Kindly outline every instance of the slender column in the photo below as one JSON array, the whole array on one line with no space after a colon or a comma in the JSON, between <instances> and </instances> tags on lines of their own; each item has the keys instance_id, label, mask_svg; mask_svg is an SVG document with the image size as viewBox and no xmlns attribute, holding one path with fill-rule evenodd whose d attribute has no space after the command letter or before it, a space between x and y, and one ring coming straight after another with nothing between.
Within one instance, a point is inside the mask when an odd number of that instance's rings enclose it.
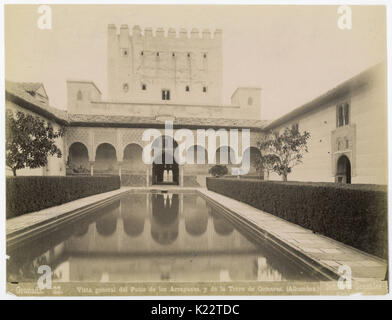
<instances>
[{"instance_id":1,"label":"slender column","mask_svg":"<svg viewBox=\"0 0 392 320\"><path fill-rule=\"evenodd\" d=\"M95 161L89 161L90 167L90 175L93 176L94 174L94 165Z\"/></svg>"},{"instance_id":2,"label":"slender column","mask_svg":"<svg viewBox=\"0 0 392 320\"><path fill-rule=\"evenodd\" d=\"M179 168L179 183L182 188L183 185L183 176L184 172L182 164Z\"/></svg>"},{"instance_id":3,"label":"slender column","mask_svg":"<svg viewBox=\"0 0 392 320\"><path fill-rule=\"evenodd\" d=\"M123 161L119 161L117 162L118 166L118 172L120 179L121 182L122 169Z\"/></svg>"},{"instance_id":4,"label":"slender column","mask_svg":"<svg viewBox=\"0 0 392 320\"><path fill-rule=\"evenodd\" d=\"M146 187L149 187L149 168L147 168L146 171Z\"/></svg>"}]
</instances>

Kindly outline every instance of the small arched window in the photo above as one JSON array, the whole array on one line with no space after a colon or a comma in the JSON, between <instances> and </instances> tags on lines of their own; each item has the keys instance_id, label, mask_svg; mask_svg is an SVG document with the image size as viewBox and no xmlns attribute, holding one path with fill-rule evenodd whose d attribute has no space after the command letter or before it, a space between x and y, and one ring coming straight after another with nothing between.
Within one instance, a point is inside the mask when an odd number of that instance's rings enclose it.
<instances>
[{"instance_id":1,"label":"small arched window","mask_svg":"<svg viewBox=\"0 0 392 320\"><path fill-rule=\"evenodd\" d=\"M253 100L252 97L249 97L248 100L248 105L252 105L253 104Z\"/></svg>"},{"instance_id":2,"label":"small arched window","mask_svg":"<svg viewBox=\"0 0 392 320\"><path fill-rule=\"evenodd\" d=\"M77 93L77 100L82 100L83 98L82 92L79 90Z\"/></svg>"},{"instance_id":3,"label":"small arched window","mask_svg":"<svg viewBox=\"0 0 392 320\"><path fill-rule=\"evenodd\" d=\"M128 92L129 88L129 85L126 83L124 83L123 86L123 90L124 92Z\"/></svg>"}]
</instances>

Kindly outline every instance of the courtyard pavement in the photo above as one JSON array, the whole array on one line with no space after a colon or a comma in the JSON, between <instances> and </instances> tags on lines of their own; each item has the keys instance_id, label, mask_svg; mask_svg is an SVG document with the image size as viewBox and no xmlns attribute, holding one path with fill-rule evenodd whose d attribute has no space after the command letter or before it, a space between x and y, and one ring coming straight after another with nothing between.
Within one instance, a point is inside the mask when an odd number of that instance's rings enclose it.
<instances>
[{"instance_id":1,"label":"courtyard pavement","mask_svg":"<svg viewBox=\"0 0 392 320\"><path fill-rule=\"evenodd\" d=\"M304 228L246 204L206 189L198 189L199 192L220 205L228 208L230 213L235 215L250 225L258 229L267 238L275 239L280 243L287 248L291 248L293 252L297 252L301 255L308 257L323 267L330 270L336 274L343 274L338 268L343 265L350 266L353 280L364 280L375 279L384 280L387 268L387 261L366 253L337 241L319 234L315 234L310 230Z\"/></svg>"}]
</instances>

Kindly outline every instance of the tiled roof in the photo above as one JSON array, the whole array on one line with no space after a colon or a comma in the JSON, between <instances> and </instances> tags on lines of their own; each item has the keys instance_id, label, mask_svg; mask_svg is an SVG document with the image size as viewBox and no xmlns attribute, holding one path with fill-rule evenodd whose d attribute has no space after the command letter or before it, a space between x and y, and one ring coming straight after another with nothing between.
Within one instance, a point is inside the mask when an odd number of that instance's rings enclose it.
<instances>
[{"instance_id":1,"label":"tiled roof","mask_svg":"<svg viewBox=\"0 0 392 320\"><path fill-rule=\"evenodd\" d=\"M43 85L42 83L30 82L20 82L22 83L17 83L19 87L20 87L26 91L33 92L37 91Z\"/></svg>"},{"instance_id":2,"label":"tiled roof","mask_svg":"<svg viewBox=\"0 0 392 320\"><path fill-rule=\"evenodd\" d=\"M336 98L346 94L353 90L362 86L372 81L373 79L381 74L385 77L386 64L383 61L369 68L349 79L341 83L335 87L321 95L286 114L275 120L270 122L265 129L267 130L271 130L296 118L297 117L323 106L328 102Z\"/></svg>"},{"instance_id":3,"label":"tiled roof","mask_svg":"<svg viewBox=\"0 0 392 320\"><path fill-rule=\"evenodd\" d=\"M5 83L6 99L11 101L22 107L41 115L45 117L56 121L62 123L67 123L67 112L58 109L50 106L49 104L39 100L30 94L28 93L28 89L34 87L38 83L20 83L16 82L6 81ZM41 85L43 84L39 84L38 89Z\"/></svg>"},{"instance_id":4,"label":"tiled roof","mask_svg":"<svg viewBox=\"0 0 392 320\"><path fill-rule=\"evenodd\" d=\"M164 120L159 120L154 117L118 116L120 115L98 115L76 114L69 114L68 118L71 125L89 125L91 126L95 125L106 126L130 126L134 125L143 127L151 125L157 126L164 126ZM270 122L265 120L253 120L233 119L211 118L201 118L179 117L174 119L173 123L175 127L210 127L241 128L262 129Z\"/></svg>"},{"instance_id":5,"label":"tiled roof","mask_svg":"<svg viewBox=\"0 0 392 320\"><path fill-rule=\"evenodd\" d=\"M21 83L6 81L6 89L7 99L12 101L21 106L43 116L65 124L85 126L105 126L132 127L164 126L164 121L155 117L142 116L110 115L69 114L65 111L54 108L32 96L28 91L38 88L43 84L37 83ZM239 128L262 129L270 122L263 120L255 120L212 118L201 118L179 117L174 119L174 127L201 127L212 128L216 127L227 128Z\"/></svg>"}]
</instances>

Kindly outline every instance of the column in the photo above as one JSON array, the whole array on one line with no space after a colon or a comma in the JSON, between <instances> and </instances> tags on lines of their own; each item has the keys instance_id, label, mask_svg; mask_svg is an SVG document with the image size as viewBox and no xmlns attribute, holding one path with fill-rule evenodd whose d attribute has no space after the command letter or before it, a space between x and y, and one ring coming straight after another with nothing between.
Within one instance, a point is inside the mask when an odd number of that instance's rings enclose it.
<instances>
[{"instance_id":1,"label":"column","mask_svg":"<svg viewBox=\"0 0 392 320\"><path fill-rule=\"evenodd\" d=\"M117 162L118 166L118 172L120 179L121 182L122 169L123 161L119 161Z\"/></svg>"},{"instance_id":2,"label":"column","mask_svg":"<svg viewBox=\"0 0 392 320\"><path fill-rule=\"evenodd\" d=\"M182 165L180 166L179 167L179 184L182 188L183 184L183 175L184 171L183 169L183 165Z\"/></svg>"},{"instance_id":3,"label":"column","mask_svg":"<svg viewBox=\"0 0 392 320\"><path fill-rule=\"evenodd\" d=\"M94 172L94 165L95 161L89 161L90 167L90 175L93 176Z\"/></svg>"},{"instance_id":4,"label":"column","mask_svg":"<svg viewBox=\"0 0 392 320\"><path fill-rule=\"evenodd\" d=\"M146 172L146 187L149 187L149 170L147 167Z\"/></svg>"}]
</instances>

